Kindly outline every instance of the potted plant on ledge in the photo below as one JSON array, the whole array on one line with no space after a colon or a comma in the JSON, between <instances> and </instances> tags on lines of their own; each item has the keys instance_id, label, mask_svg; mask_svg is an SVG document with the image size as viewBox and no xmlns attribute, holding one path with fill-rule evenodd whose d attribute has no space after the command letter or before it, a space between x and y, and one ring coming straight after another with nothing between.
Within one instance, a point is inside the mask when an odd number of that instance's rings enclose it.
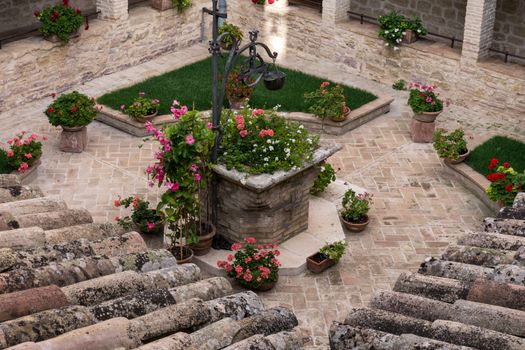
<instances>
[{"instance_id":1,"label":"potted plant on ledge","mask_svg":"<svg viewBox=\"0 0 525 350\"><path fill-rule=\"evenodd\" d=\"M92 122L96 116L98 111L94 99L87 96L76 91L61 95L48 106L45 112L51 125L56 126L61 126L63 130L61 136L59 148L64 152L80 153L84 150L88 142L86 126ZM51 97L55 97L54 93Z\"/></svg>"},{"instance_id":2,"label":"potted plant on ledge","mask_svg":"<svg viewBox=\"0 0 525 350\"><path fill-rule=\"evenodd\" d=\"M75 37L80 35L79 29L82 26L83 20L80 9L75 9L69 6L69 0L63 0L62 2L54 6L45 7L42 11L35 11L35 15L41 23L40 31L46 40L53 42L61 42L65 44L69 42L70 38Z\"/></svg>"},{"instance_id":3,"label":"potted plant on ledge","mask_svg":"<svg viewBox=\"0 0 525 350\"><path fill-rule=\"evenodd\" d=\"M451 164L458 164L464 161L468 155L469 151L467 147L467 142L464 136L464 132L460 127L447 135L443 129L439 129L434 133L433 138L433 145L440 158L443 158L447 162Z\"/></svg>"},{"instance_id":4,"label":"potted plant on ledge","mask_svg":"<svg viewBox=\"0 0 525 350\"><path fill-rule=\"evenodd\" d=\"M119 197L114 203L115 207L120 207L127 208L132 207L132 212L131 216L117 217L115 218L122 227L129 230L133 228L137 229L150 249L158 249L163 247L163 241L164 225L161 217L157 214L156 209L149 207L150 203L142 199L137 195L122 199Z\"/></svg>"},{"instance_id":5,"label":"potted plant on ledge","mask_svg":"<svg viewBox=\"0 0 525 350\"><path fill-rule=\"evenodd\" d=\"M237 41L239 45L243 38L243 34L239 27L231 23L225 22L219 28L219 34L229 33L231 35L223 36L221 43L221 47L225 50L229 50L232 48L234 41Z\"/></svg>"},{"instance_id":6,"label":"potted plant on ledge","mask_svg":"<svg viewBox=\"0 0 525 350\"><path fill-rule=\"evenodd\" d=\"M173 8L177 9L177 11L181 12L190 7L191 5L191 0L152 0L151 2L151 6L156 9L162 11L164 11Z\"/></svg>"},{"instance_id":7,"label":"potted plant on ledge","mask_svg":"<svg viewBox=\"0 0 525 350\"><path fill-rule=\"evenodd\" d=\"M309 106L309 111L316 116L324 121L324 120L329 119L335 122L340 122L346 120L351 110L346 105L346 100L343 88L339 85L332 85L328 82L324 81L321 85L319 89L310 93L305 93L305 101L313 101L313 105Z\"/></svg>"},{"instance_id":8,"label":"potted plant on ledge","mask_svg":"<svg viewBox=\"0 0 525 350\"><path fill-rule=\"evenodd\" d=\"M279 268L281 264L277 258L280 254L276 244L270 243L257 245L255 237L248 237L244 239L245 243L234 243L231 248L235 253L227 256L227 260L217 260L217 267L224 269L229 276L235 279L237 283L246 288L257 291L267 291L273 288L277 283L279 276Z\"/></svg>"},{"instance_id":9,"label":"potted plant on ledge","mask_svg":"<svg viewBox=\"0 0 525 350\"><path fill-rule=\"evenodd\" d=\"M47 138L42 138L35 134L29 134L25 131L22 131L6 142L10 147L6 150L0 148L0 173L14 173L18 175L21 181L27 181L31 174L36 174L37 169L40 164L40 158L42 154L42 142L39 140L47 140Z\"/></svg>"},{"instance_id":10,"label":"potted plant on ledge","mask_svg":"<svg viewBox=\"0 0 525 350\"><path fill-rule=\"evenodd\" d=\"M355 232L363 231L369 223L368 211L372 202L372 195L367 192L360 194L356 194L356 192L350 189L345 192L342 202L342 208L340 215L344 225L349 230Z\"/></svg>"},{"instance_id":11,"label":"potted plant on ledge","mask_svg":"<svg viewBox=\"0 0 525 350\"><path fill-rule=\"evenodd\" d=\"M415 42L419 37L424 36L428 33L425 27L423 26L420 18L416 17L409 19L393 10L389 14L379 17L379 22L380 28L379 33L379 37L385 41L385 46L392 48L395 50L399 50L398 46L402 43L409 44Z\"/></svg>"},{"instance_id":12,"label":"potted plant on ledge","mask_svg":"<svg viewBox=\"0 0 525 350\"><path fill-rule=\"evenodd\" d=\"M135 98L132 104L128 106L124 105L120 106L121 111L132 119L142 123L153 120L154 117L157 116L160 102L158 99L150 99L146 98L144 92L139 92L139 97Z\"/></svg>"},{"instance_id":13,"label":"potted plant on ledge","mask_svg":"<svg viewBox=\"0 0 525 350\"><path fill-rule=\"evenodd\" d=\"M307 269L314 273L320 273L332 266L338 263L339 261L346 252L346 249L349 243L343 240L328 244L328 243L324 246L317 252L307 258Z\"/></svg>"}]
</instances>

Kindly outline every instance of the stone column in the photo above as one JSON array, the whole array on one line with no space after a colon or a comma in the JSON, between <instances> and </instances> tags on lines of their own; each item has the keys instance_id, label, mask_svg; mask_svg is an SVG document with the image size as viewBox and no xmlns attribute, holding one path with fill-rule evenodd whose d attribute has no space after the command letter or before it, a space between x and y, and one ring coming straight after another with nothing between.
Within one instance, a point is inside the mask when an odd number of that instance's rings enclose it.
<instances>
[{"instance_id":1,"label":"stone column","mask_svg":"<svg viewBox=\"0 0 525 350\"><path fill-rule=\"evenodd\" d=\"M114 20L124 20L128 18L128 0L96 0L96 5L97 11L101 11L99 18L103 19Z\"/></svg>"},{"instance_id":2,"label":"stone column","mask_svg":"<svg viewBox=\"0 0 525 350\"><path fill-rule=\"evenodd\" d=\"M334 26L336 23L341 21L347 18L347 12L350 7L350 0L323 0L322 9L322 20L324 25Z\"/></svg>"},{"instance_id":3,"label":"stone column","mask_svg":"<svg viewBox=\"0 0 525 350\"><path fill-rule=\"evenodd\" d=\"M488 56L492 42L494 25L496 13L496 6L497 0L468 0L466 12L464 35L464 40L462 52L462 61L468 64Z\"/></svg>"}]
</instances>

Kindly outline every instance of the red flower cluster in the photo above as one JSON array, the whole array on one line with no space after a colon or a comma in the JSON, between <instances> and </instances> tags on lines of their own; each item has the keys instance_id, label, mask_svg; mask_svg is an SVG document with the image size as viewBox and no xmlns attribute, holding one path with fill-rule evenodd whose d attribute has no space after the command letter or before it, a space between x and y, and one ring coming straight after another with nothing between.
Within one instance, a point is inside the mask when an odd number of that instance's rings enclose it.
<instances>
[{"instance_id":1,"label":"red flower cluster","mask_svg":"<svg viewBox=\"0 0 525 350\"><path fill-rule=\"evenodd\" d=\"M492 182L500 181L505 179L505 174L501 173L492 173L488 175L487 174L487 179Z\"/></svg>"},{"instance_id":2,"label":"red flower cluster","mask_svg":"<svg viewBox=\"0 0 525 350\"><path fill-rule=\"evenodd\" d=\"M494 167L496 167L499 161L495 158L492 158L490 162L488 167L491 171ZM508 164L507 162L506 164Z\"/></svg>"}]
</instances>

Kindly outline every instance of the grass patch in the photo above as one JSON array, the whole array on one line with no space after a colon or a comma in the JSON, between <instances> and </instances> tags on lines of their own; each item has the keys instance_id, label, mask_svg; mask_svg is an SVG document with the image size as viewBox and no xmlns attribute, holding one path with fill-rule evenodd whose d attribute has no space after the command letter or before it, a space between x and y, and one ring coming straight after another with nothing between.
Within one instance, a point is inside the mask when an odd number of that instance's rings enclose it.
<instances>
[{"instance_id":1,"label":"grass patch","mask_svg":"<svg viewBox=\"0 0 525 350\"><path fill-rule=\"evenodd\" d=\"M477 147L471 152L465 162L476 171L486 176L493 171L489 170L488 166L491 159L495 158L499 160L499 164L501 165L505 162L509 162L516 171L521 172L525 171L525 143L509 138L500 136L495 136Z\"/></svg>"},{"instance_id":2,"label":"grass patch","mask_svg":"<svg viewBox=\"0 0 525 350\"><path fill-rule=\"evenodd\" d=\"M160 99L160 114L170 114L169 109L173 100L176 99L189 107L193 106L198 110L211 110L211 57L175 70L146 80L133 86L109 93L99 98L97 102L115 109L119 109L121 105L129 105L138 95L142 91L146 93L146 97ZM308 112L309 104L304 102L304 93L316 90L325 79L308 75L298 71L282 68L278 68L287 74L284 88L278 91L270 91L264 88L262 81L255 89L250 99L250 105L259 108L272 108L277 105L281 105L281 111L293 111ZM366 91L342 85L347 99L347 104L352 110L378 98L376 96ZM224 67L223 59L219 67ZM225 98L225 107L227 107L227 102Z\"/></svg>"},{"instance_id":3,"label":"grass patch","mask_svg":"<svg viewBox=\"0 0 525 350\"><path fill-rule=\"evenodd\" d=\"M1 149L0 150L0 174L6 174L11 173L14 169L11 168L8 163L8 158L5 150Z\"/></svg>"}]
</instances>

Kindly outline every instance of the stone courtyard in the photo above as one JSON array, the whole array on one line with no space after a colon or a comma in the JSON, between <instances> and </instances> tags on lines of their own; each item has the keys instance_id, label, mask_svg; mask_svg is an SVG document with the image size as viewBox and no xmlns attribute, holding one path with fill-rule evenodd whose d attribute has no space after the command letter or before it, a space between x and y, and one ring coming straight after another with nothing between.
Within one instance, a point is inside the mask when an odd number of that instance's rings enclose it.
<instances>
[{"instance_id":1,"label":"stone courtyard","mask_svg":"<svg viewBox=\"0 0 525 350\"><path fill-rule=\"evenodd\" d=\"M269 319L281 321L271 310L292 310L299 322L298 328L307 339L304 349L330 349L330 329L335 321L342 321L356 308L366 308L380 291L391 291L404 273L416 273L423 262L431 264L429 257L438 257L467 233L487 230L483 220L497 214L450 174L430 143L413 143L410 132L411 109L406 102L409 92L393 90L389 81L396 73L354 70L354 60L336 54L335 61L323 53L315 59L315 50L308 48L303 52L295 52L300 37L290 32L290 42L274 40L285 53L277 59L279 65L344 84L394 98L390 111L343 135L338 136L322 134L322 141L343 146L328 162L336 169L338 181L361 187L373 194L369 226L364 232L344 232L349 245L348 251L339 264L319 275L308 272L295 276L280 276L278 284L270 291L258 293L262 306L245 295L234 300L240 305L246 300ZM16 82L0 77L6 90L0 92L0 146L7 146L7 140L22 129L48 137L43 146L42 164L30 186L38 186L47 197L65 201L69 209L87 209L96 223L114 222L122 211L114 206L115 198L139 195L154 203L158 202L163 189L149 188L145 168L152 163L156 145L152 140L135 137L95 120L88 126L89 146L81 153L63 153L58 149L60 129L50 126L43 112L53 99L47 83L38 84L33 90L22 88L31 79L26 70ZM522 70L507 82L505 75L514 68L507 66L490 76L488 83L477 80L464 91L453 83L464 78L478 77L484 73L469 65L482 56L484 31L478 27L479 32L466 34L463 57L444 48L439 65L447 68L448 62L457 62L458 71L443 69L444 75L432 71L431 78L442 82L457 74L448 90L453 92L451 106L440 115L436 126L450 130L464 127L468 141L501 134L525 142L524 91L520 91ZM66 84L56 82L60 90L76 90L95 98L208 57L208 46L195 39L197 29L189 25L201 15L195 10L188 21L180 24L188 40L182 45L151 47L151 56L121 58L123 64L112 62L125 53L98 47L109 63L97 62L98 68ZM200 283L208 288L196 297L223 303L232 288L204 273L202 277L189 266L183 272L186 295L181 292L180 298L188 298L199 289L189 283ZM325 0L328 4L321 17L333 25L342 18L340 1ZM414 75L419 76L424 69L414 56L424 62L429 52L417 47L404 58L419 69ZM127 20L127 12L115 5L106 20ZM338 48L364 44L371 39L363 33L358 42L353 43L340 39ZM464 9L478 2L470 0L455 12L470 12L466 21L472 21L477 11ZM250 3L235 7L234 16L247 25L243 7ZM345 33L350 25L346 23L338 27L330 26L329 34ZM494 104L484 111L491 88L498 95ZM148 34L144 20L129 25ZM134 266L132 271L153 276L157 273ZM5 70L10 76L18 77L14 63ZM197 334L192 339L180 338L180 344L196 344ZM28 60L30 48L20 49L22 60ZM469 91L473 91L475 108L468 107ZM104 35L102 26L94 23L95 35ZM2 54L0 58L16 60L17 53ZM405 65L399 66L399 77L411 70ZM512 315L519 326L525 319L522 314ZM162 275L162 283L175 287L170 278ZM308 27L310 11L298 27ZM115 23L115 31L124 36L124 29ZM511 264L522 266L522 260L515 257ZM141 19L153 17L149 8ZM179 311L186 316L189 312L182 305ZM519 331L507 333L523 338ZM206 308L213 308L213 301L207 301ZM234 291L242 293L243 289L234 285ZM358 1L365 8L370 1ZM508 96L505 91L512 91L517 97ZM166 314L167 323L176 322ZM514 308L525 312L523 304ZM136 344L118 349L134 349ZM90 59L83 57L83 67ZM372 59L373 64L382 65L378 60ZM161 37L156 45L169 38ZM211 338L213 333L200 332ZM297 15L292 11L287 20ZM217 293L208 292L217 286ZM269 18L276 15L270 9ZM497 44L504 40L500 34ZM278 311L286 318L286 311ZM516 246L525 247L525 241ZM487 90L478 86L488 85ZM323 47L327 39L322 37Z\"/></svg>"}]
</instances>

